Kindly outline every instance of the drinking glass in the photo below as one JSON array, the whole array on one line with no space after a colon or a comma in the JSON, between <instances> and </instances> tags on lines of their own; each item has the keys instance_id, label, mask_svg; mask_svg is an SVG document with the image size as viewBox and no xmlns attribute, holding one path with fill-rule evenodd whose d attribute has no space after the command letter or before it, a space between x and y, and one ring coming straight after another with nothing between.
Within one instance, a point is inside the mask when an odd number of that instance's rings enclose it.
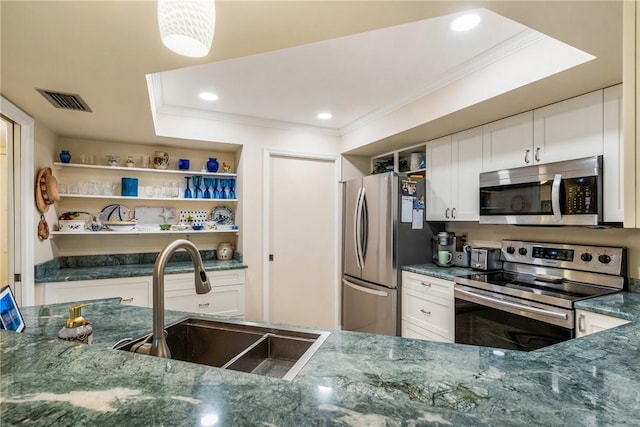
<instances>
[{"instance_id":1,"label":"drinking glass","mask_svg":"<svg viewBox=\"0 0 640 427\"><path fill-rule=\"evenodd\" d=\"M224 182L222 184L223 188L223 199L228 199L230 198L229 179L225 179L221 180Z\"/></svg>"},{"instance_id":2,"label":"drinking glass","mask_svg":"<svg viewBox=\"0 0 640 427\"><path fill-rule=\"evenodd\" d=\"M203 181L204 181L205 190L203 196L204 198L208 199L212 198L211 192L209 190L212 184L212 179L210 178L205 177Z\"/></svg>"},{"instance_id":3,"label":"drinking glass","mask_svg":"<svg viewBox=\"0 0 640 427\"><path fill-rule=\"evenodd\" d=\"M221 183L222 179L214 179L214 183L213 186L215 189L215 196L214 198L218 199L222 199L223 197L222 188Z\"/></svg>"},{"instance_id":4,"label":"drinking glass","mask_svg":"<svg viewBox=\"0 0 640 427\"><path fill-rule=\"evenodd\" d=\"M235 199L237 198L235 190L235 185L236 183L234 179L230 179L229 182L229 195L231 199Z\"/></svg>"},{"instance_id":5,"label":"drinking glass","mask_svg":"<svg viewBox=\"0 0 640 427\"><path fill-rule=\"evenodd\" d=\"M203 198L203 192L201 188L200 187L202 183L202 176L193 176L193 182L195 189L195 198L199 199Z\"/></svg>"},{"instance_id":6,"label":"drinking glass","mask_svg":"<svg viewBox=\"0 0 640 427\"><path fill-rule=\"evenodd\" d=\"M184 198L192 198L192 193L190 188L189 187L189 181L191 177L185 177L186 181L186 186L184 194Z\"/></svg>"}]
</instances>

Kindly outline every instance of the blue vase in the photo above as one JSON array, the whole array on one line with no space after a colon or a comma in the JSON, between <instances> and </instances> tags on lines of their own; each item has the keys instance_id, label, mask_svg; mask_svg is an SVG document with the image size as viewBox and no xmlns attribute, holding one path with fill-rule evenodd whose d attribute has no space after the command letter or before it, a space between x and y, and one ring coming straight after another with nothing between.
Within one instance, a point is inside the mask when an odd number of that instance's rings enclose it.
<instances>
[{"instance_id":1,"label":"blue vase","mask_svg":"<svg viewBox=\"0 0 640 427\"><path fill-rule=\"evenodd\" d=\"M61 162L65 163L69 163L71 159L71 156L69 152L70 151L64 150L63 149L59 155Z\"/></svg>"},{"instance_id":2,"label":"blue vase","mask_svg":"<svg viewBox=\"0 0 640 427\"><path fill-rule=\"evenodd\" d=\"M206 164L208 172L217 172L219 167L219 163L218 163L216 158L209 158L209 159Z\"/></svg>"}]
</instances>

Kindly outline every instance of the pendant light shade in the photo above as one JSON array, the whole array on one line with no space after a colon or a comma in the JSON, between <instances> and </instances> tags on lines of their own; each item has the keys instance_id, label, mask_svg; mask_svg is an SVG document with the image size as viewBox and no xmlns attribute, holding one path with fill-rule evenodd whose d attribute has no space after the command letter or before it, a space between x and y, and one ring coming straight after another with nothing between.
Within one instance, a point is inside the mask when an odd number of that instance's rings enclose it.
<instances>
[{"instance_id":1,"label":"pendant light shade","mask_svg":"<svg viewBox=\"0 0 640 427\"><path fill-rule=\"evenodd\" d=\"M208 54L212 44L215 27L215 4L213 0L158 0L158 20L161 38L164 45L174 52L184 56L193 57L202 57Z\"/></svg>"}]
</instances>

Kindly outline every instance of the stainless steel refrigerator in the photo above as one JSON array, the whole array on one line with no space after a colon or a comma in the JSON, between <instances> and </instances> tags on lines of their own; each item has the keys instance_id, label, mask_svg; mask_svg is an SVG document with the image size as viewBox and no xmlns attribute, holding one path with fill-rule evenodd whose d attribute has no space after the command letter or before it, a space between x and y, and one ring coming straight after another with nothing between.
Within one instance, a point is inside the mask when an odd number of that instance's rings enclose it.
<instances>
[{"instance_id":1,"label":"stainless steel refrigerator","mask_svg":"<svg viewBox=\"0 0 640 427\"><path fill-rule=\"evenodd\" d=\"M425 210L420 211L420 204L413 205L413 200L425 202L425 183L423 179L411 179L403 174L388 172L346 182L344 190L342 306L342 329L347 330L400 336L400 303L401 265L431 263L431 238L434 232L425 220Z\"/></svg>"}]
</instances>

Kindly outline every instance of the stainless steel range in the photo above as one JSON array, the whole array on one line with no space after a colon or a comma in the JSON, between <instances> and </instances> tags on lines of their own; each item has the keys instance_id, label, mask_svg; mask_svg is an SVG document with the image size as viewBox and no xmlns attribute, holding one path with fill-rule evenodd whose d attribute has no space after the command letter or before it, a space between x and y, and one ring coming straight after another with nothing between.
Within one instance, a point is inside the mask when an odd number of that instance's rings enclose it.
<instances>
[{"instance_id":1,"label":"stainless steel range","mask_svg":"<svg viewBox=\"0 0 640 427\"><path fill-rule=\"evenodd\" d=\"M626 267L625 252L624 248L504 240L502 244L501 258L504 262L501 271L485 272L456 277L455 294L455 327L457 343L530 351L570 339L575 337L575 314L574 305L576 301L621 291L625 285L623 274Z\"/></svg>"}]
</instances>

